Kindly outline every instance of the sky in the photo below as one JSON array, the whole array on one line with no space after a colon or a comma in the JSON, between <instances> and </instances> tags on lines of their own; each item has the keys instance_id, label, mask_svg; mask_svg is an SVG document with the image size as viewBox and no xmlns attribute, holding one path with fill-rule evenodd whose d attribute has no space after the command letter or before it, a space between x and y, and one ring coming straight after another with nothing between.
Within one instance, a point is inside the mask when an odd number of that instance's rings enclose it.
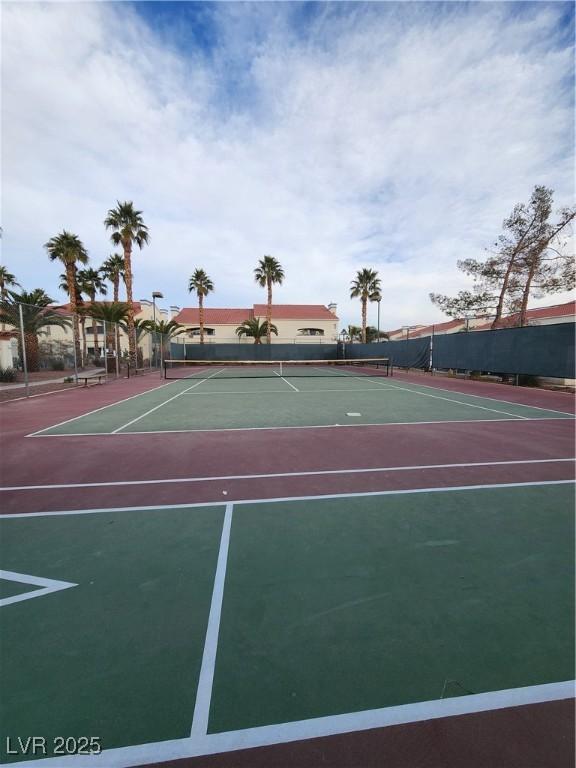
<instances>
[{"instance_id":1,"label":"sky","mask_svg":"<svg viewBox=\"0 0 576 768\"><path fill-rule=\"evenodd\" d=\"M381 329L447 320L428 298L429 291L453 294L471 283L455 266L458 258L482 258L515 204L528 201L535 183L552 187L557 208L574 200L573 5L561 2L256 2L109 2L2 2L2 261L27 290L42 286L58 302L66 298L58 289L60 269L48 260L43 244L64 228L79 235L89 252L92 266L98 267L114 250L102 221L117 201L132 200L150 229L150 245L133 254L135 298L150 298L153 290L163 291L164 305L195 306L187 281L196 267L205 269L216 286L205 305L243 307L265 301L265 291L254 282L253 269L264 254L277 257L286 272L285 282L274 290L275 303L337 303L342 325L360 323L360 302L349 298L350 282L361 267L376 268L382 281ZM531 303L540 306L568 300L564 293ZM369 308L369 322L376 324L376 305Z\"/></svg>"}]
</instances>

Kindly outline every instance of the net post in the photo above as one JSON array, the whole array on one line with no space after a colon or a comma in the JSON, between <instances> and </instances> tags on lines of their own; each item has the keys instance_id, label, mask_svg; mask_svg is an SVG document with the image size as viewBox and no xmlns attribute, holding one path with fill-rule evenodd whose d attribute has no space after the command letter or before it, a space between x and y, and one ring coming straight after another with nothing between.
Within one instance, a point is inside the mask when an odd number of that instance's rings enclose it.
<instances>
[{"instance_id":1,"label":"net post","mask_svg":"<svg viewBox=\"0 0 576 768\"><path fill-rule=\"evenodd\" d=\"M283 365L282 361L279 361L280 372L280 376L283 377Z\"/></svg>"}]
</instances>

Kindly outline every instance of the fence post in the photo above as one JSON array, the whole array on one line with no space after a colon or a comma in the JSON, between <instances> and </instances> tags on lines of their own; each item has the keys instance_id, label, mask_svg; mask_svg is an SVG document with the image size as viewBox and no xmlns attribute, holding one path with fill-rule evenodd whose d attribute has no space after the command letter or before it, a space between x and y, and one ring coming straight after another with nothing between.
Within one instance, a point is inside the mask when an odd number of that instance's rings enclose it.
<instances>
[{"instance_id":1,"label":"fence post","mask_svg":"<svg viewBox=\"0 0 576 768\"><path fill-rule=\"evenodd\" d=\"M23 370L25 383L25 389L26 397L29 397L29 382L27 365L26 354L26 349L23 317L22 306L19 302L19 317L21 337Z\"/></svg>"}]
</instances>

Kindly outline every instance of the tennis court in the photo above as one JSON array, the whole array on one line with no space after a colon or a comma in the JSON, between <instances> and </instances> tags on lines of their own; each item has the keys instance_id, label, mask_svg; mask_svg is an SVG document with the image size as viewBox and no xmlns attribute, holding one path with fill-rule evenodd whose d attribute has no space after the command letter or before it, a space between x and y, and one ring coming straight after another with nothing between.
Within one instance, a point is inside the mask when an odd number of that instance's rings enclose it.
<instances>
[{"instance_id":1,"label":"tennis court","mask_svg":"<svg viewBox=\"0 0 576 768\"><path fill-rule=\"evenodd\" d=\"M574 404L570 395L385 371L384 367L352 366L315 370L204 366L168 381L146 377L4 406L3 487L1 590L4 683L2 696L3 762L13 764L130 766L168 764L176 766L443 765L563 766L572 760L574 503ZM103 754L54 755L59 738L97 737ZM24 738L43 736L46 750L24 752Z\"/></svg>"}]
</instances>

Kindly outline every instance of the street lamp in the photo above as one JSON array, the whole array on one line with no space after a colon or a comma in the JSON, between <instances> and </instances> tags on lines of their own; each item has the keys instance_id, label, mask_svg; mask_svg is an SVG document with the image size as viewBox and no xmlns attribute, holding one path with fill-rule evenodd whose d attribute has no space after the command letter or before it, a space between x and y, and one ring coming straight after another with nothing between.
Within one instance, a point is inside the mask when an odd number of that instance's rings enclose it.
<instances>
[{"instance_id":1,"label":"street lamp","mask_svg":"<svg viewBox=\"0 0 576 768\"><path fill-rule=\"evenodd\" d=\"M157 338L156 323L156 304L155 302L157 298L160 299L164 298L163 293L159 291L153 291L152 294L153 312L154 334L152 342L152 353L154 368L156 361L156 356L155 339Z\"/></svg>"}]
</instances>

